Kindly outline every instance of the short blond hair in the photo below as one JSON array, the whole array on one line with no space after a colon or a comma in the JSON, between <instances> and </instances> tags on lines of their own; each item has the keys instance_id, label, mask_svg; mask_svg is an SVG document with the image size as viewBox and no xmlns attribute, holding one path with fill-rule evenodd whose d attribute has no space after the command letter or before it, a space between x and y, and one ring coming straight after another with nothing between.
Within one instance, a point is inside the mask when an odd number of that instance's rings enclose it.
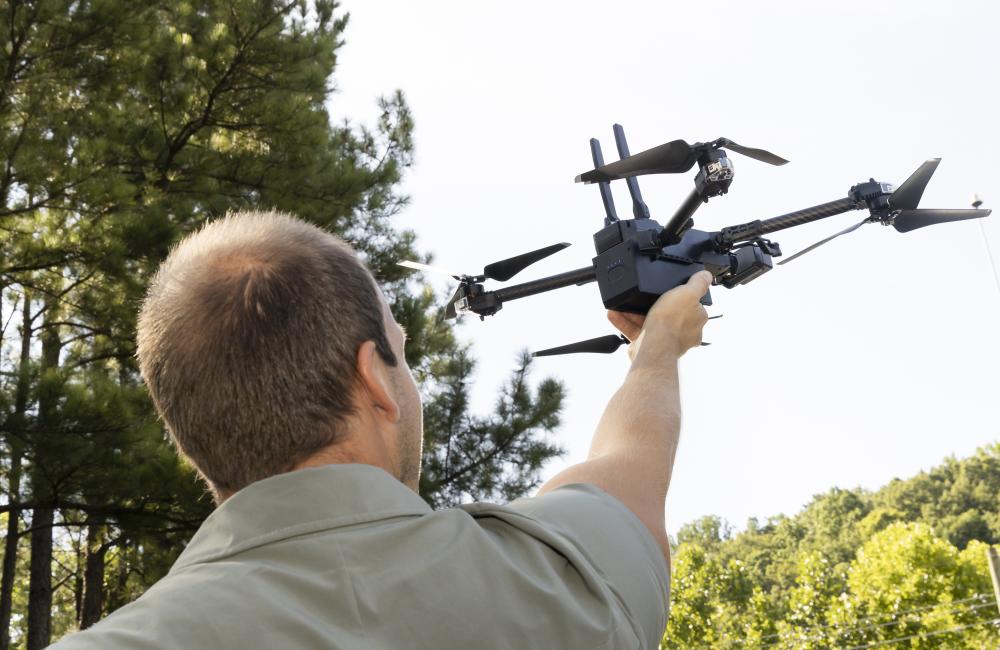
<instances>
[{"instance_id":1,"label":"short blond hair","mask_svg":"<svg viewBox=\"0 0 1000 650\"><path fill-rule=\"evenodd\" d=\"M313 453L336 442L340 426L352 412L357 350L364 341L373 340L382 358L393 367L397 362L386 335L378 289L370 273L344 241L317 227L279 212L243 212L229 214L183 240L171 252L154 277L139 316L137 338L140 369L157 408L179 450L191 460L216 495L233 493L250 483L289 470Z\"/></svg>"}]
</instances>

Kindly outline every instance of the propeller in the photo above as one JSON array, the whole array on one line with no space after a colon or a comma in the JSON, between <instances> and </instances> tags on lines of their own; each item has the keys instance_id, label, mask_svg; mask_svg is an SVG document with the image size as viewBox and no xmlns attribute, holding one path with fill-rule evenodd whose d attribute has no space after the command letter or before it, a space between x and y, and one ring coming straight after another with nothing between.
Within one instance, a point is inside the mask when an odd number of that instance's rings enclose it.
<instances>
[{"instance_id":1,"label":"propeller","mask_svg":"<svg viewBox=\"0 0 1000 650\"><path fill-rule=\"evenodd\" d=\"M564 242L489 264L484 268L483 277L499 281L507 281L532 264L570 246L570 243Z\"/></svg>"},{"instance_id":2,"label":"propeller","mask_svg":"<svg viewBox=\"0 0 1000 650\"><path fill-rule=\"evenodd\" d=\"M447 275L457 280L461 280L461 276L450 271L437 267L421 263L410 261L403 261L398 263L399 266L421 271L431 272L433 273Z\"/></svg>"},{"instance_id":3,"label":"propeller","mask_svg":"<svg viewBox=\"0 0 1000 650\"><path fill-rule=\"evenodd\" d=\"M457 318L457 312L454 304L463 296L464 284L460 284L449 300L445 309L444 316L445 320Z\"/></svg>"},{"instance_id":4,"label":"propeller","mask_svg":"<svg viewBox=\"0 0 1000 650\"><path fill-rule=\"evenodd\" d=\"M684 173L693 167L697 158L693 148L685 140L675 140L632 155L624 159L604 165L576 177L575 182L593 183L614 180L633 176L657 173Z\"/></svg>"},{"instance_id":5,"label":"propeller","mask_svg":"<svg viewBox=\"0 0 1000 650\"><path fill-rule=\"evenodd\" d=\"M926 161L897 188L892 193L889 198L890 207L900 210L917 208L925 188L940 162L940 158L934 158Z\"/></svg>"},{"instance_id":6,"label":"propeller","mask_svg":"<svg viewBox=\"0 0 1000 650\"><path fill-rule=\"evenodd\" d=\"M478 276L468 276L464 274L456 274L440 268L412 261L401 261L398 265L408 268L448 275L456 280L465 281L480 281L486 279L491 279L499 281L507 281L532 264L569 246L569 243L564 242L492 263L485 266L482 274Z\"/></svg>"},{"instance_id":7,"label":"propeller","mask_svg":"<svg viewBox=\"0 0 1000 650\"><path fill-rule=\"evenodd\" d=\"M813 244L810 246L779 262L777 264L782 265L791 261L836 238L854 231L866 223L867 223L873 219L870 217L862 221L833 235Z\"/></svg>"},{"instance_id":8,"label":"propeller","mask_svg":"<svg viewBox=\"0 0 1000 650\"><path fill-rule=\"evenodd\" d=\"M710 143L698 143L691 145L683 140L675 140L635 154L621 160L603 165L595 169L577 176L574 181L588 183L603 182L641 175L659 173L682 173L691 169L697 161L699 152L704 149L725 147L753 159L774 165L784 165L788 161L770 152L760 149L742 146L726 138L720 138Z\"/></svg>"},{"instance_id":9,"label":"propeller","mask_svg":"<svg viewBox=\"0 0 1000 650\"><path fill-rule=\"evenodd\" d=\"M726 148L750 158L776 166L780 166L788 163L789 161L777 155L762 149L742 146L726 138L720 138L712 144L718 148Z\"/></svg>"},{"instance_id":10,"label":"propeller","mask_svg":"<svg viewBox=\"0 0 1000 650\"><path fill-rule=\"evenodd\" d=\"M940 162L940 158L933 158L926 161L888 196L891 223L898 232L904 233L928 226L945 223L985 217L991 215L991 209L916 209L925 189ZM874 214L859 223L818 242L781 261L779 265L789 262L842 235L852 232L865 223L886 220Z\"/></svg>"},{"instance_id":11,"label":"propeller","mask_svg":"<svg viewBox=\"0 0 1000 650\"><path fill-rule=\"evenodd\" d=\"M619 347L630 343L629 339L622 335L607 335L562 346L547 349L532 353L532 357L550 356L575 353L601 353L608 354L616 352ZM709 320L720 318L722 314L709 317ZM709 342L701 342L699 346L710 346Z\"/></svg>"},{"instance_id":12,"label":"propeller","mask_svg":"<svg viewBox=\"0 0 1000 650\"><path fill-rule=\"evenodd\" d=\"M415 270L426 271L448 275L461 283L449 300L445 309L444 318L448 319L457 318L455 302L461 298L467 285L489 279L500 281L507 281L529 266L569 246L569 243L564 242L495 262L485 265L482 275L470 276L463 274L456 274L440 268L412 261L404 261L397 263L401 266Z\"/></svg>"},{"instance_id":13,"label":"propeller","mask_svg":"<svg viewBox=\"0 0 1000 650\"><path fill-rule=\"evenodd\" d=\"M629 340L625 337L621 335L608 335L561 346L547 349L531 353L533 357L549 356L576 353L602 353L607 354L614 353L621 345L628 344Z\"/></svg>"},{"instance_id":14,"label":"propeller","mask_svg":"<svg viewBox=\"0 0 1000 650\"><path fill-rule=\"evenodd\" d=\"M990 214L990 210L975 209L971 210L965 209L958 210L946 209L917 209L920 200L925 188L940 162L940 157L926 161L898 188L889 196L889 203L892 208L899 211L891 224L899 232L909 232L926 226L986 217Z\"/></svg>"},{"instance_id":15,"label":"propeller","mask_svg":"<svg viewBox=\"0 0 1000 650\"><path fill-rule=\"evenodd\" d=\"M912 209L910 210L902 210L894 219L893 226L897 231L903 233L912 231L926 226L986 217L991 214L991 209Z\"/></svg>"}]
</instances>

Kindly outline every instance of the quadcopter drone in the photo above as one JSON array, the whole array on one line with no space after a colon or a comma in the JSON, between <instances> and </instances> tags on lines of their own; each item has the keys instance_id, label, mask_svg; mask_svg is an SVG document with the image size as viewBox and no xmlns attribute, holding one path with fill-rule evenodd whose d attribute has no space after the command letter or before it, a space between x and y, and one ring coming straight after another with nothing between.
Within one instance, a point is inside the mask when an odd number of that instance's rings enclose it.
<instances>
[{"instance_id":1,"label":"quadcopter drone","mask_svg":"<svg viewBox=\"0 0 1000 650\"><path fill-rule=\"evenodd\" d=\"M613 129L620 160L605 164L598 139L589 140L594 168L576 177L577 183L598 184L606 215L603 227L593 235L596 253L591 265L529 282L487 291L483 283L487 280L506 282L532 264L570 246L565 242L489 264L477 275L449 274L460 283L445 308L445 319L464 314L477 314L482 319L498 312L505 302L573 285L581 285L596 281L606 309L646 314L661 294L686 282L696 272L707 269L714 277L713 284L731 288L751 282L772 268L772 258L782 256L779 245L763 235L854 210L868 210L868 216L856 224L818 242L778 263L782 265L868 223L879 223L904 233L935 224L987 217L991 209L917 209L918 203L941 159L928 159L898 187L871 179L851 187L846 197L772 218L729 226L713 232L694 229L693 213L705 202L727 193L735 173L726 149L771 165L785 165L788 161L765 150L742 146L726 138L693 145L678 139L630 156L622 125L614 124ZM642 175L687 172L697 165L694 189L663 226L651 218L635 177ZM542 356L582 352L611 353L629 341L622 335L609 335L533 353ZM632 201L633 219L619 219L610 189L610 181L625 179ZM413 269L439 271L435 268L409 261L400 264ZM707 293L701 303L712 305L711 294Z\"/></svg>"}]
</instances>

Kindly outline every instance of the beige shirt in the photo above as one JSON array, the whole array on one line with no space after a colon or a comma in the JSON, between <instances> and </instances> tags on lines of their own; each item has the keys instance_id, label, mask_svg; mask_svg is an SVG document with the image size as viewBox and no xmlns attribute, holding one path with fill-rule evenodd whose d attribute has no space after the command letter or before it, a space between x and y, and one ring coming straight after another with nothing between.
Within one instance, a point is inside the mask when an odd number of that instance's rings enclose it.
<instances>
[{"instance_id":1,"label":"beige shirt","mask_svg":"<svg viewBox=\"0 0 1000 650\"><path fill-rule=\"evenodd\" d=\"M54 646L57 650L171 649L296 650L300 649L597 648L657 648L666 624L668 569L657 544L639 520L621 502L590 485L563 486L541 497L518 500L506 506L476 504L433 512L420 497L381 469L365 465L330 465L275 476L248 486L223 503L203 524L168 574L138 599L86 631L71 635Z\"/></svg>"}]
</instances>

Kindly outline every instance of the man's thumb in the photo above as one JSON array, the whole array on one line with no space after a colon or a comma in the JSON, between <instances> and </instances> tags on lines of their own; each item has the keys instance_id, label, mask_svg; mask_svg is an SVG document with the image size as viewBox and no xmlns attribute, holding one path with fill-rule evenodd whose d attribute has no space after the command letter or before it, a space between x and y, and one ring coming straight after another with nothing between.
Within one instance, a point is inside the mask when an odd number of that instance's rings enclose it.
<instances>
[{"instance_id":1,"label":"man's thumb","mask_svg":"<svg viewBox=\"0 0 1000 650\"><path fill-rule=\"evenodd\" d=\"M713 280L713 276L710 272L703 270L692 275L688 280L687 285L696 292L699 297L703 296L708 290Z\"/></svg>"}]
</instances>

